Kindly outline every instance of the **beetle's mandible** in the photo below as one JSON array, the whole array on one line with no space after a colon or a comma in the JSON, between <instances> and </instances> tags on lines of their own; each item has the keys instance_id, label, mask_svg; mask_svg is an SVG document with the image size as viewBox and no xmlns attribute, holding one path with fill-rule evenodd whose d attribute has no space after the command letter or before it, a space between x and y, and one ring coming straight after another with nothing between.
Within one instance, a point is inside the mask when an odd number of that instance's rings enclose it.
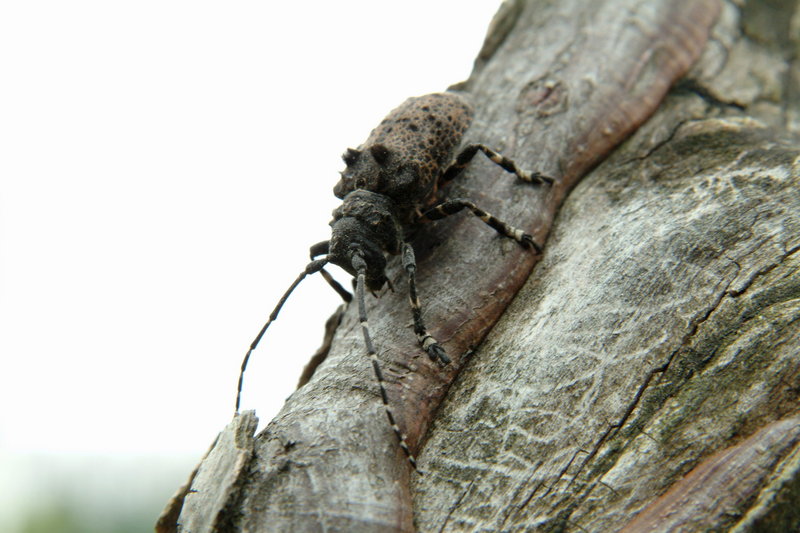
<instances>
[{"instance_id":1,"label":"beetle's mandible","mask_svg":"<svg viewBox=\"0 0 800 533\"><path fill-rule=\"evenodd\" d=\"M440 219L466 209L500 234L540 253L541 248L529 234L503 222L465 198L438 201L437 193L442 186L457 176L478 152L482 152L492 161L525 182L536 184L553 183L553 179L536 172L525 172L509 159L481 144L469 144L457 151L473 116L473 109L464 97L452 91L410 98L388 115L358 149L348 149L343 156L346 167L333 191L343 202L333 213L331 239L310 247L311 261L283 295L249 348L242 363L236 397L236 413L239 409L243 377L250 356L292 292L307 275L320 272L329 284L349 303L353 296L333 279L323 267L329 263L339 266L355 277L355 291L363 337L380 390L381 399L390 423L411 465L416 469L416 462L396 421L388 401L383 377L368 325L365 302L365 288L376 292L388 282L385 272L387 254L402 255L402 263L408 279L409 298L415 332L421 347L436 364L447 365L450 361L444 349L428 332L424 323L416 288L416 263L412 246L408 242L412 228L420 222Z\"/></svg>"}]
</instances>

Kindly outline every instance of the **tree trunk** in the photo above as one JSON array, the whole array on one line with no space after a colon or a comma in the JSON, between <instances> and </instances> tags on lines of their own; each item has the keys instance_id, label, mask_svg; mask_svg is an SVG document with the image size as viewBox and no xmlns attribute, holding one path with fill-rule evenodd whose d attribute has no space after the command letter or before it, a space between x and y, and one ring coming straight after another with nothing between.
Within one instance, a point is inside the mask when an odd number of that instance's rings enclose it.
<instances>
[{"instance_id":1,"label":"tree trunk","mask_svg":"<svg viewBox=\"0 0 800 533\"><path fill-rule=\"evenodd\" d=\"M397 261L390 262L389 275L397 289L367 303L391 403L424 475L411 471L384 416L359 329L355 304L344 310L324 361L262 433L253 437L254 414L239 415L220 435L188 486L171 501L158 525L160 531L691 531L789 531L800 526L800 160L798 147L800 79L795 63L800 43L800 10L796 1L622 0L548 2L519 0L505 3L494 21L470 79L459 87L476 103L477 114L466 141L488 144L522 165L558 178L552 188L519 184L491 163L477 160L446 194L466 198L547 243L542 258L503 240L467 215L424 226L414 243L419 265L418 284L427 325L454 361L444 370L427 360L411 330L404 277Z\"/></svg>"}]
</instances>

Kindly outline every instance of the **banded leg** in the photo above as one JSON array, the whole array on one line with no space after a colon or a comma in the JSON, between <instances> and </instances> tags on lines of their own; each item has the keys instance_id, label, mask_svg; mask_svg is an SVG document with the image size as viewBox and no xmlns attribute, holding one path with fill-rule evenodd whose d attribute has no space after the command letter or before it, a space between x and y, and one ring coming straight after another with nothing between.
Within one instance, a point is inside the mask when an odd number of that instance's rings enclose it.
<instances>
[{"instance_id":1,"label":"banded leg","mask_svg":"<svg viewBox=\"0 0 800 533\"><path fill-rule=\"evenodd\" d=\"M427 211L422 215L421 220L438 220L457 213L463 209L468 209L476 216L500 234L506 237L512 238L525 248L534 248L537 253L542 253L541 247L533 240L532 236L498 219L491 214L479 208L471 201L461 198L444 201Z\"/></svg>"},{"instance_id":2,"label":"banded leg","mask_svg":"<svg viewBox=\"0 0 800 533\"><path fill-rule=\"evenodd\" d=\"M352 266L357 271L356 282L356 296L358 304L359 318L366 347L380 391L383 406L390 424L398 439L401 447L413 468L418 471L416 460L411 452L406 440L397 423L388 401L385 383L374 346L372 342L368 324L365 301L365 287L366 263L361 255L355 254L352 259Z\"/></svg>"},{"instance_id":3,"label":"banded leg","mask_svg":"<svg viewBox=\"0 0 800 533\"><path fill-rule=\"evenodd\" d=\"M444 171L440 180L440 185L447 183L457 176L462 170L468 166L474 156L480 151L484 153L490 160L501 167L508 172L515 174L520 180L530 183L541 184L545 183L552 184L555 180L536 171L528 172L521 169L511 160L482 144L470 144L463 149L456 157L453 163Z\"/></svg>"},{"instance_id":4,"label":"banded leg","mask_svg":"<svg viewBox=\"0 0 800 533\"><path fill-rule=\"evenodd\" d=\"M281 309L293 291L307 275L320 271L328 261L327 259L319 259L311 262L306 266L304 270L294 281L281 298L264 325L250 346L242 362L241 368L238 380L235 408L235 412L239 413L240 402L243 383L243 376L252 353L256 348L271 323L275 321Z\"/></svg>"},{"instance_id":5,"label":"banded leg","mask_svg":"<svg viewBox=\"0 0 800 533\"><path fill-rule=\"evenodd\" d=\"M416 287L416 264L415 257L412 246L408 243L403 243L403 253L402 258L403 266L408 277L409 289L409 300L412 312L414 325L414 330L420 345L427 353L431 360L444 366L451 362L445 351L433 336L428 333L422 318L421 308L417 294Z\"/></svg>"},{"instance_id":6,"label":"banded leg","mask_svg":"<svg viewBox=\"0 0 800 533\"><path fill-rule=\"evenodd\" d=\"M331 276L329 272L321 268L320 273L325 280L340 296L348 304L352 299L352 294L348 291ZM312 260L319 256L328 254L329 250L329 241L323 241L313 245L310 249L310 257Z\"/></svg>"}]
</instances>

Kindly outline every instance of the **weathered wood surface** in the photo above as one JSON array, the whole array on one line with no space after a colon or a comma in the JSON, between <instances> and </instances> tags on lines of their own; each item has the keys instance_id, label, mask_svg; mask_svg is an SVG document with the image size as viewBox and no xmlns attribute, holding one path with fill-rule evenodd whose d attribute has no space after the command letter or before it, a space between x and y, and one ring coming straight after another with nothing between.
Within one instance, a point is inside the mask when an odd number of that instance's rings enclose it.
<instances>
[{"instance_id":1,"label":"weathered wood surface","mask_svg":"<svg viewBox=\"0 0 800 533\"><path fill-rule=\"evenodd\" d=\"M797 111L798 74L793 62L799 42L786 21L799 19L797 3L782 3L783 12L765 3L742 10L727 2L702 60L645 125L577 186L562 208L541 264L455 382L431 429L419 463L429 474L412 485L420 531L616 531L642 513L625 531L794 530L800 526L798 395L800 391L800 172Z\"/></svg>"},{"instance_id":2,"label":"weathered wood surface","mask_svg":"<svg viewBox=\"0 0 800 533\"><path fill-rule=\"evenodd\" d=\"M496 327L497 319L523 284L538 259L467 217L427 226L415 242L419 263L419 289L430 329L456 361L440 371L419 350L409 324L404 281L396 262L389 274L398 290L368 303L371 323L390 386L390 398L415 449L428 436L418 456L425 477L413 476L383 415L352 307L345 312L326 360L252 444L250 459L220 486L200 468L179 520L185 531L263 531L618 530L641 513L628 530L644 530L671 504L669 487L723 449L736 449L729 457L745 457L743 442L755 442L764 455L762 472L745 484L748 503L695 489L695 502L677 510L702 509L707 501L739 502L712 507L704 519L713 525L785 523L793 506L773 504L797 496L797 428L800 334L798 153L796 149L798 77L790 58L796 56L796 4L738 6L710 1L517 2L504 4L465 89L477 104L478 116L467 138L495 147L524 165L558 177L558 185L548 189L519 184L487 162L477 162L449 194L471 197L482 207L544 239L562 199L594 165L600 164L565 202L541 263ZM662 100L670 85L704 52L689 78ZM708 47L705 38L720 11Z\"/></svg>"}]
</instances>

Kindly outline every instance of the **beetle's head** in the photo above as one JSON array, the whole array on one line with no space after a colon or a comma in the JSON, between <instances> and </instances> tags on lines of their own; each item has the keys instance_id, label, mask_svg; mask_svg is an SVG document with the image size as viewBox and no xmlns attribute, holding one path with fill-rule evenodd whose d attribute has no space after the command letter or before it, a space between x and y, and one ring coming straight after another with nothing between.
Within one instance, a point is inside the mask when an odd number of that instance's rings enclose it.
<instances>
[{"instance_id":1,"label":"beetle's head","mask_svg":"<svg viewBox=\"0 0 800 533\"><path fill-rule=\"evenodd\" d=\"M371 290L379 290L386 282L385 270L386 262L385 253L398 254L400 244L400 228L392 209L392 203L390 199L380 194L364 190L356 190L346 196L342 204L333 212L332 233L328 258L330 262L339 266L355 277L358 273L353 261L354 255L360 255L366 264L365 273L366 286Z\"/></svg>"}]
</instances>

